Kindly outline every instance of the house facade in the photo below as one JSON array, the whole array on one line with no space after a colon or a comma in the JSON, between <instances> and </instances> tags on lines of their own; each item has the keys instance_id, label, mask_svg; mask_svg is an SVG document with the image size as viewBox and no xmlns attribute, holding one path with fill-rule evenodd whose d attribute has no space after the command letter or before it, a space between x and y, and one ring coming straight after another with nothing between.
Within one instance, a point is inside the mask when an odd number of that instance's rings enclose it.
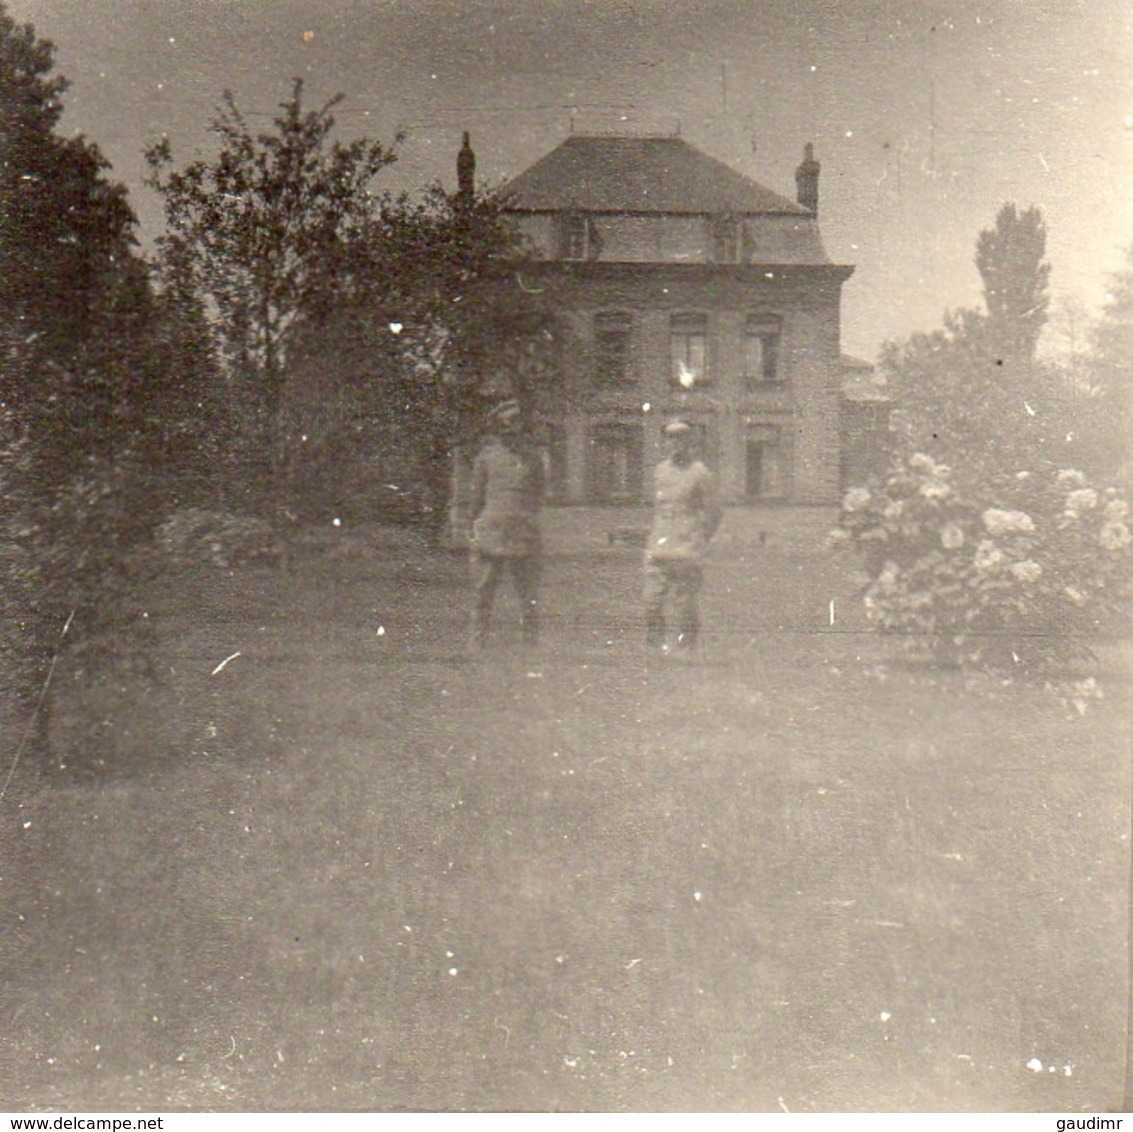
<instances>
[{"instance_id":1,"label":"house facade","mask_svg":"<svg viewBox=\"0 0 1133 1132\"><path fill-rule=\"evenodd\" d=\"M839 498L845 467L842 445L844 366L840 346L841 288L854 269L831 261L823 248L817 222L819 166L809 144L796 174L796 200L777 194L692 147L680 137L571 136L503 188L508 212L539 256L520 285L553 297L559 329L561 386L545 415L552 500L572 504L638 503L647 500L650 467L658 460L660 428L678 414L699 430L706 459L716 470L724 500L833 504ZM462 187L466 188L472 162L463 154Z\"/></svg>"}]
</instances>

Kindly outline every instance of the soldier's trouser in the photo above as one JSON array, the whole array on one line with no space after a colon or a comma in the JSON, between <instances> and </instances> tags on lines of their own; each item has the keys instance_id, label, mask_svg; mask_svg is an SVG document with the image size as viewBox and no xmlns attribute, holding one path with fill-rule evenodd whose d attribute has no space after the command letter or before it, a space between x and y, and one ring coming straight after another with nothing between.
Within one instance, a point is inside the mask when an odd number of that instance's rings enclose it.
<instances>
[{"instance_id":1,"label":"soldier's trouser","mask_svg":"<svg viewBox=\"0 0 1133 1132\"><path fill-rule=\"evenodd\" d=\"M666 631L665 604L668 597L672 606L678 631L677 645L684 648L695 648L700 631L699 598L703 580L702 566L698 561L674 559L647 559L645 563L643 597L646 627L646 642L651 647L659 647L664 644Z\"/></svg>"},{"instance_id":2,"label":"soldier's trouser","mask_svg":"<svg viewBox=\"0 0 1133 1132\"><path fill-rule=\"evenodd\" d=\"M473 552L471 560L472 584L475 596L473 634L477 642L483 641L489 629L495 596L505 570L510 572L522 608L521 622L524 638L530 643L537 641L539 628L538 605L538 591L542 568L541 555L503 556Z\"/></svg>"}]
</instances>

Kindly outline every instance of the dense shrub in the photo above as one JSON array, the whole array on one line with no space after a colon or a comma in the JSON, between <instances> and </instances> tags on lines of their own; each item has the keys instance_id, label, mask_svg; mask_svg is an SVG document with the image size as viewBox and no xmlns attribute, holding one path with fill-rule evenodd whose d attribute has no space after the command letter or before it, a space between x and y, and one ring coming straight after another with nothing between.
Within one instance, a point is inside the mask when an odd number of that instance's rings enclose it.
<instances>
[{"instance_id":1,"label":"dense shrub","mask_svg":"<svg viewBox=\"0 0 1133 1132\"><path fill-rule=\"evenodd\" d=\"M990 479L982 490L958 489L951 469L922 453L897 458L880 484L850 489L844 499L835 542L851 543L861 551L870 581L864 595L868 618L882 630L899 635L910 651L946 662L1011 670L1049 671L1091 654L1090 641L1121 628L1127 618L1133 555L1127 503L1114 488L1094 488L1082 473L1071 468L1048 474L1019 473Z\"/></svg>"},{"instance_id":2,"label":"dense shrub","mask_svg":"<svg viewBox=\"0 0 1133 1132\"><path fill-rule=\"evenodd\" d=\"M179 510L158 527L155 536L155 544L166 564L176 567L210 565L225 568L242 564L268 563L277 564L287 560L286 542L273 525L261 518L193 507Z\"/></svg>"}]
</instances>

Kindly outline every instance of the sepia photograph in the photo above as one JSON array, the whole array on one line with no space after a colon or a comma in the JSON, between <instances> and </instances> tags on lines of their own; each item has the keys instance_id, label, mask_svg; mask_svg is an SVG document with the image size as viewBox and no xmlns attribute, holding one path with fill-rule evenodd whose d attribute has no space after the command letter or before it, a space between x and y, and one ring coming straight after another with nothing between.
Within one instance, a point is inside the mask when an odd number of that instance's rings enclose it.
<instances>
[{"instance_id":1,"label":"sepia photograph","mask_svg":"<svg viewBox=\"0 0 1133 1132\"><path fill-rule=\"evenodd\" d=\"M1133 14L1128 0L0 0L0 1113L1057 1114L1060 1128L1120 1128L1107 1114L1133 1111L1130 840L1133 808Z\"/></svg>"}]
</instances>

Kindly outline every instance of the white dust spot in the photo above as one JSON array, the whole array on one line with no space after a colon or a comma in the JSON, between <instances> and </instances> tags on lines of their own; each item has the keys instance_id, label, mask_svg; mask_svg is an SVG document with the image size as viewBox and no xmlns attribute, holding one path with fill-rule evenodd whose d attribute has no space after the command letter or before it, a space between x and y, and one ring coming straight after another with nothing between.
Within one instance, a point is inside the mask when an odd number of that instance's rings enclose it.
<instances>
[{"instance_id":1,"label":"white dust spot","mask_svg":"<svg viewBox=\"0 0 1133 1132\"><path fill-rule=\"evenodd\" d=\"M1037 1073L1041 1072L1043 1068L1042 1062L1037 1058L1033 1058L1026 1063L1026 1067Z\"/></svg>"},{"instance_id":2,"label":"white dust spot","mask_svg":"<svg viewBox=\"0 0 1133 1132\"><path fill-rule=\"evenodd\" d=\"M380 637L385 635L386 632L384 626L379 626L377 630L376 635Z\"/></svg>"},{"instance_id":3,"label":"white dust spot","mask_svg":"<svg viewBox=\"0 0 1133 1132\"><path fill-rule=\"evenodd\" d=\"M890 1012L886 1011L881 1011L879 1015L881 1021L886 1022L890 1020L891 1016Z\"/></svg>"}]
</instances>

